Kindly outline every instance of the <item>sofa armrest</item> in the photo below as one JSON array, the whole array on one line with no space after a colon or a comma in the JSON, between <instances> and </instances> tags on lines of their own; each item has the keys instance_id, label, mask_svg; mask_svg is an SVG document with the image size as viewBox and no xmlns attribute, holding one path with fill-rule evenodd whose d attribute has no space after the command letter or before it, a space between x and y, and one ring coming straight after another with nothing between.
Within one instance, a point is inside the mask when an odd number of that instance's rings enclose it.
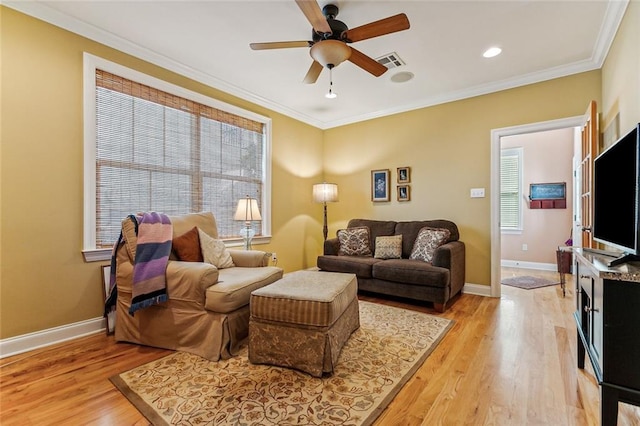
<instances>
[{"instance_id":1,"label":"sofa armrest","mask_svg":"<svg viewBox=\"0 0 640 426\"><path fill-rule=\"evenodd\" d=\"M339 239L337 238L332 238L325 241L324 242L324 255L338 255L340 245L339 243Z\"/></svg>"},{"instance_id":2,"label":"sofa armrest","mask_svg":"<svg viewBox=\"0 0 640 426\"><path fill-rule=\"evenodd\" d=\"M446 268L450 270L451 295L453 296L461 290L465 282L465 270L466 266L465 261L465 244L461 241L451 241L451 242L444 244L436 249L432 264L435 266Z\"/></svg>"},{"instance_id":3,"label":"sofa armrest","mask_svg":"<svg viewBox=\"0 0 640 426\"><path fill-rule=\"evenodd\" d=\"M192 262L176 261L170 260L167 265L166 273L167 283L167 292L171 300L182 300L195 301L204 305L206 289L218 282L219 272L217 268L212 264L201 262Z\"/></svg>"},{"instance_id":4,"label":"sofa armrest","mask_svg":"<svg viewBox=\"0 0 640 426\"><path fill-rule=\"evenodd\" d=\"M270 254L264 251L254 250L228 250L231 255L234 265L240 267L263 267L269 265Z\"/></svg>"}]
</instances>

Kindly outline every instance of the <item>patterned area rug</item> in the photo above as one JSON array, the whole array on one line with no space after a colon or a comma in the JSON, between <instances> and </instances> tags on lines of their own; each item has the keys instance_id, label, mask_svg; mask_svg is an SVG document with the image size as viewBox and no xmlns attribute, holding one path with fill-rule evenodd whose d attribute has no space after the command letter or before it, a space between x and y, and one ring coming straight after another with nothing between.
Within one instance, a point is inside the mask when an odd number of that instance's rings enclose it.
<instances>
[{"instance_id":1,"label":"patterned area rug","mask_svg":"<svg viewBox=\"0 0 640 426\"><path fill-rule=\"evenodd\" d=\"M195 355L178 352L111 378L115 385L149 421L156 425L335 425L370 425L381 413L438 344L453 324L451 320L413 311L361 301L359 301L361 327L355 331L345 345L332 375L316 378L295 370L263 365L253 365L248 361L246 345L235 358L212 363Z\"/></svg>"},{"instance_id":2,"label":"patterned area rug","mask_svg":"<svg viewBox=\"0 0 640 426\"><path fill-rule=\"evenodd\" d=\"M550 281L546 279L537 277L529 276L517 276L509 278L502 279L501 283L505 285L516 287L524 289L533 289L542 287L551 286L559 284L559 282Z\"/></svg>"}]
</instances>

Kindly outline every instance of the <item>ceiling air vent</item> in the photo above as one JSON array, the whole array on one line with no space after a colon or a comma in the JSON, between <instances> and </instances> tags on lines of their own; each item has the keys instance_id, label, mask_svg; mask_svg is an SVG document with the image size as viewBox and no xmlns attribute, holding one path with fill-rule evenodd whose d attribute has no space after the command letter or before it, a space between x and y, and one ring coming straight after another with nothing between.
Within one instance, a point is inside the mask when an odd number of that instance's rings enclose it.
<instances>
[{"instance_id":1,"label":"ceiling air vent","mask_svg":"<svg viewBox=\"0 0 640 426\"><path fill-rule=\"evenodd\" d=\"M393 52L377 58L376 57L376 61L390 69L396 68L406 64L406 63L399 57L397 53Z\"/></svg>"}]
</instances>

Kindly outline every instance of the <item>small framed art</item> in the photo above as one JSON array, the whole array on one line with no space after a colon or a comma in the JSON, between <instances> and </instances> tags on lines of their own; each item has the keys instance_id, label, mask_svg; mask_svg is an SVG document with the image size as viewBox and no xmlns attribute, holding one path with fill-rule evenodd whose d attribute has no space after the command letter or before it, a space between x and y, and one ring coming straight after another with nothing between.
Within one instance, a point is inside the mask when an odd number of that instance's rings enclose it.
<instances>
[{"instance_id":1,"label":"small framed art","mask_svg":"<svg viewBox=\"0 0 640 426\"><path fill-rule=\"evenodd\" d=\"M397 183L400 184L406 183L410 183L410 167L400 167L398 168L397 169Z\"/></svg>"},{"instance_id":2,"label":"small framed art","mask_svg":"<svg viewBox=\"0 0 640 426\"><path fill-rule=\"evenodd\" d=\"M371 186L372 202L381 202L390 201L389 180L390 173L389 169L382 169L378 170L371 170Z\"/></svg>"},{"instance_id":3,"label":"small framed art","mask_svg":"<svg viewBox=\"0 0 640 426\"><path fill-rule=\"evenodd\" d=\"M408 185L398 185L397 188L397 201L402 202L406 201L410 201L410 186Z\"/></svg>"},{"instance_id":4,"label":"small framed art","mask_svg":"<svg viewBox=\"0 0 640 426\"><path fill-rule=\"evenodd\" d=\"M102 275L102 284L103 298L105 303L109 294L110 280L110 265L106 265L101 267ZM115 320L116 314L114 310L105 316L106 322L106 334L109 335L114 333L115 329Z\"/></svg>"}]
</instances>

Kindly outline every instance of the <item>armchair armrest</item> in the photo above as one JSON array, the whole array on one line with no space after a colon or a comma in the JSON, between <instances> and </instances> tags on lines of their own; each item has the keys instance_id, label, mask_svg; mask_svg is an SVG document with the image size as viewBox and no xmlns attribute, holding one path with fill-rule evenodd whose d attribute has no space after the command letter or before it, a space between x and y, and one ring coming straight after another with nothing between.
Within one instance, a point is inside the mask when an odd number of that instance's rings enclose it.
<instances>
[{"instance_id":1,"label":"armchair armrest","mask_svg":"<svg viewBox=\"0 0 640 426\"><path fill-rule=\"evenodd\" d=\"M181 300L194 301L204 305L206 289L218 282L219 271L215 266L208 263L200 262L192 262L176 261L170 260L167 265L166 273L167 283L167 291L171 300Z\"/></svg>"},{"instance_id":2,"label":"armchair armrest","mask_svg":"<svg viewBox=\"0 0 640 426\"><path fill-rule=\"evenodd\" d=\"M340 245L339 243L339 239L337 238L330 238L332 239L327 239L324 243L324 255L338 255Z\"/></svg>"},{"instance_id":3,"label":"armchair armrest","mask_svg":"<svg viewBox=\"0 0 640 426\"><path fill-rule=\"evenodd\" d=\"M234 265L240 267L263 267L269 265L270 254L264 251L254 250L238 250L232 249L228 251L231 255Z\"/></svg>"}]
</instances>

